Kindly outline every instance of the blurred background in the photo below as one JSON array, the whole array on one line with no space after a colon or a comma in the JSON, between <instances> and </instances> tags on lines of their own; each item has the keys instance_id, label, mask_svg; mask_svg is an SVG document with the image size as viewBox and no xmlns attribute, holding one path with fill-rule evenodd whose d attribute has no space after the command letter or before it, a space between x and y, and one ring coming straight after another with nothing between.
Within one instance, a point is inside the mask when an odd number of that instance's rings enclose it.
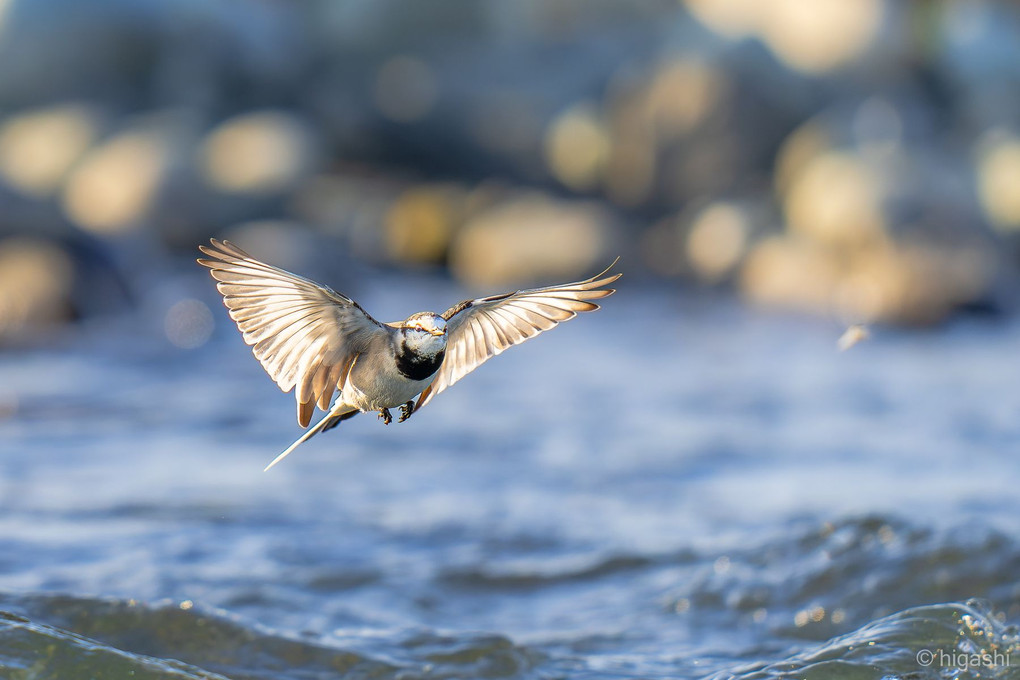
<instances>
[{"instance_id":1,"label":"blurred background","mask_svg":"<svg viewBox=\"0 0 1020 680\"><path fill-rule=\"evenodd\" d=\"M0 0L0 677L149 679L466 678L1019 678L1020 451L1020 8L1004 0ZM267 475L260 469L297 436L292 400L267 378L229 320L195 248L210 237L228 238L261 258L349 293L382 321L521 286L586 278L621 255L619 292L598 311L486 364L405 424L386 428L365 415L311 441ZM922 651L1014 654L1006 663L918 665Z\"/></svg>"},{"instance_id":2,"label":"blurred background","mask_svg":"<svg viewBox=\"0 0 1020 680\"><path fill-rule=\"evenodd\" d=\"M287 266L339 277L342 258L385 267L446 270L472 291L581 276L623 253L626 271L697 291L731 291L747 303L835 317L841 323L934 324L962 310L1012 310L1020 245L1020 23L1012 2L767 0L445 2L441 3L241 0L105 0L84 6L74 0L2 1L0 17L0 338L11 340L53 325L150 306L170 326L208 316L185 290L167 290L168 273L210 235L229 237ZM170 341L200 344L202 334Z\"/></svg>"}]
</instances>

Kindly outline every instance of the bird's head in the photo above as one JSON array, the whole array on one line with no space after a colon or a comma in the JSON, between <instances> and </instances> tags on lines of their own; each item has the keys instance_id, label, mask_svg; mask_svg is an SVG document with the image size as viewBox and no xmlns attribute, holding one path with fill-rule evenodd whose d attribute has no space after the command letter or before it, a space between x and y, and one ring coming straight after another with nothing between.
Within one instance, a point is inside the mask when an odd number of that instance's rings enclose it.
<instances>
[{"instance_id":1,"label":"bird's head","mask_svg":"<svg viewBox=\"0 0 1020 680\"><path fill-rule=\"evenodd\" d=\"M413 333L424 333L432 336L439 337L445 336L447 331L446 321L440 315L430 312L422 312L411 315L403 323L403 328Z\"/></svg>"},{"instance_id":2,"label":"bird's head","mask_svg":"<svg viewBox=\"0 0 1020 680\"><path fill-rule=\"evenodd\" d=\"M445 351L447 344L447 328L445 319L441 316L430 312L421 312L408 317L401 325L402 345L405 350L422 357L434 357Z\"/></svg>"}]
</instances>

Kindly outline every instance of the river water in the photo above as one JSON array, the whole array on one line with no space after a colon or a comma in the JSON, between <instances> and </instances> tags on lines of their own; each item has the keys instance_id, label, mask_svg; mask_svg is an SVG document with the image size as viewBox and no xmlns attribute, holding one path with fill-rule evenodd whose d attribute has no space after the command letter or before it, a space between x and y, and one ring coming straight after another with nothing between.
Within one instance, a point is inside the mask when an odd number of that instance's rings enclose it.
<instances>
[{"instance_id":1,"label":"river water","mask_svg":"<svg viewBox=\"0 0 1020 680\"><path fill-rule=\"evenodd\" d=\"M39 348L0 354L0 678L209 678L301 680L311 678L1020 678L1020 498L1020 325L1012 321L967 318L935 331L876 330L870 340L840 354L836 323L752 312L730 301L634 285L583 317L488 363L403 424L388 426L362 415L313 440L267 474L261 468L298 435L292 398L277 391L218 308L212 341L193 351L175 349L140 315L88 325ZM361 301L385 319L460 299L455 287L433 281L401 301L385 279Z\"/></svg>"}]
</instances>

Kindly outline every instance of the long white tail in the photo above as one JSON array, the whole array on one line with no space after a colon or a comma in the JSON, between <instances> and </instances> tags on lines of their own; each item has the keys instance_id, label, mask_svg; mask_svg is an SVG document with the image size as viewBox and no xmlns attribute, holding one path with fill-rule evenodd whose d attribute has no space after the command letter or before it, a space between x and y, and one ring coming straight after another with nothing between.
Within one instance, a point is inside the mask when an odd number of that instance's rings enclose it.
<instances>
[{"instance_id":1,"label":"long white tail","mask_svg":"<svg viewBox=\"0 0 1020 680\"><path fill-rule=\"evenodd\" d=\"M263 470L268 471L292 452L301 444L319 432L334 425L342 419L342 417L357 410L356 408L336 405L333 410L328 413L317 423L309 429L299 438L280 454L268 465Z\"/></svg>"}]
</instances>

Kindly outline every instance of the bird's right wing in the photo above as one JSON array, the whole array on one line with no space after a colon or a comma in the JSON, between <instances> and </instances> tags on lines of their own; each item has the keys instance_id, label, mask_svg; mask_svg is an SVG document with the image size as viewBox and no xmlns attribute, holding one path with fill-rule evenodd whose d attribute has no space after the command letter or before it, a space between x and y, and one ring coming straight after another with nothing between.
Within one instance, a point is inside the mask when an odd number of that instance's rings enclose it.
<instances>
[{"instance_id":1,"label":"bird's right wing","mask_svg":"<svg viewBox=\"0 0 1020 680\"><path fill-rule=\"evenodd\" d=\"M298 422L304 427L309 423L316 404L323 410L328 409L335 389L341 389L357 356L367 350L372 340L387 331L352 299L307 279L257 260L230 242L211 239L211 246L198 246L211 259L198 259L199 263L209 268L231 316L262 366L284 392L295 389Z\"/></svg>"},{"instance_id":2,"label":"bird's right wing","mask_svg":"<svg viewBox=\"0 0 1020 680\"><path fill-rule=\"evenodd\" d=\"M599 274L583 281L464 301L446 311L442 315L448 322L448 344L444 360L434 380L421 394L415 406L415 410L424 406L437 394L449 387L490 358L559 324L575 317L577 313L598 310L599 305L591 301L612 295L616 290L604 287L618 280L622 274L608 274L615 262Z\"/></svg>"}]
</instances>

